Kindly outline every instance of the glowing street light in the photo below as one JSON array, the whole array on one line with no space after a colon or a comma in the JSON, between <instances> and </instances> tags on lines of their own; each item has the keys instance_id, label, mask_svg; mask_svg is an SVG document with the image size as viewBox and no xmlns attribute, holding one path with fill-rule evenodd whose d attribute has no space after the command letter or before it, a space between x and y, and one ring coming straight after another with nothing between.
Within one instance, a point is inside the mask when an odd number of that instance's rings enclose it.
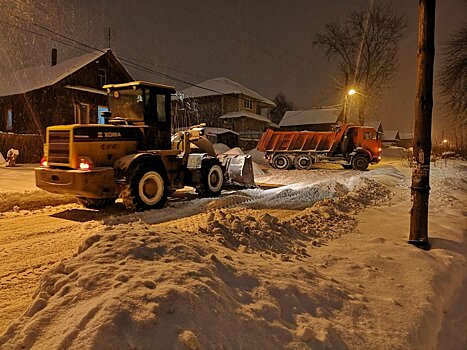
<instances>
[{"instance_id":1,"label":"glowing street light","mask_svg":"<svg viewBox=\"0 0 467 350\"><path fill-rule=\"evenodd\" d=\"M351 96L357 93L357 91L356 90L352 88L353 89L349 89L345 95L344 99L343 114L343 123L346 124L347 122L347 116L348 110L347 112L348 106L348 96Z\"/></svg>"},{"instance_id":2,"label":"glowing street light","mask_svg":"<svg viewBox=\"0 0 467 350\"><path fill-rule=\"evenodd\" d=\"M444 143L442 144L445 144L449 141L446 139L445 138L442 142Z\"/></svg>"}]
</instances>

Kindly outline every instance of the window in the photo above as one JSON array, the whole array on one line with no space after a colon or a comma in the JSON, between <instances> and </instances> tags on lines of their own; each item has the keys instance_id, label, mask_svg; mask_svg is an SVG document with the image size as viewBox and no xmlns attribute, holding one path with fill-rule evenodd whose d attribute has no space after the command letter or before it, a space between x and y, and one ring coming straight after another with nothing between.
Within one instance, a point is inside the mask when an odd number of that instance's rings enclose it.
<instances>
[{"instance_id":1,"label":"window","mask_svg":"<svg viewBox=\"0 0 467 350\"><path fill-rule=\"evenodd\" d=\"M104 106L98 106L98 124L105 124L105 120L103 116L102 115L103 112L107 112L109 111L108 107Z\"/></svg>"},{"instance_id":2,"label":"window","mask_svg":"<svg viewBox=\"0 0 467 350\"><path fill-rule=\"evenodd\" d=\"M106 70L104 69L98 69L99 86L101 87L106 84Z\"/></svg>"},{"instance_id":3,"label":"window","mask_svg":"<svg viewBox=\"0 0 467 350\"><path fill-rule=\"evenodd\" d=\"M244 99L244 107L247 109L251 109L249 110L253 109L253 101L250 99Z\"/></svg>"},{"instance_id":4,"label":"window","mask_svg":"<svg viewBox=\"0 0 467 350\"><path fill-rule=\"evenodd\" d=\"M167 120L166 109L165 105L166 103L166 96L164 95L157 95L156 100L157 98L157 121L163 123L165 123Z\"/></svg>"},{"instance_id":5,"label":"window","mask_svg":"<svg viewBox=\"0 0 467 350\"><path fill-rule=\"evenodd\" d=\"M7 109L6 129L6 131L12 131L13 127L13 114L12 109Z\"/></svg>"},{"instance_id":6,"label":"window","mask_svg":"<svg viewBox=\"0 0 467 350\"><path fill-rule=\"evenodd\" d=\"M364 136L364 140L375 139L376 139L376 133L372 132L364 132L363 135Z\"/></svg>"},{"instance_id":7,"label":"window","mask_svg":"<svg viewBox=\"0 0 467 350\"><path fill-rule=\"evenodd\" d=\"M90 105L85 103L79 103L74 105L74 109L75 123L78 124L89 124L90 122Z\"/></svg>"}]
</instances>

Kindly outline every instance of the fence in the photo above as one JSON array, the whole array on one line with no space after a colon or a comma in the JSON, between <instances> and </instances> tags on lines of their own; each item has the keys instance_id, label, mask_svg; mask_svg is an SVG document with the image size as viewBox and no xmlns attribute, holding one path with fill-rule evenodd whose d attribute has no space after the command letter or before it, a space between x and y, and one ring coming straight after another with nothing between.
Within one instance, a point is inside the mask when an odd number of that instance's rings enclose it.
<instances>
[{"instance_id":1,"label":"fence","mask_svg":"<svg viewBox=\"0 0 467 350\"><path fill-rule=\"evenodd\" d=\"M41 158L43 154L43 141L40 135L32 134L24 134L2 133L0 131L0 152L5 158L9 149L13 148L19 150L19 156L17 159L17 163L39 163Z\"/></svg>"}]
</instances>

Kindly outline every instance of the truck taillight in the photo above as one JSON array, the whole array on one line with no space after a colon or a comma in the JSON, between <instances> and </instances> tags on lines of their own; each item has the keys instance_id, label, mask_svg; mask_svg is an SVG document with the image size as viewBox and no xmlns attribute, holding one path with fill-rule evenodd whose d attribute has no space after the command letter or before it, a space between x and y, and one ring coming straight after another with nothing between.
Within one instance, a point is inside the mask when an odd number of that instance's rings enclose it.
<instances>
[{"instance_id":1,"label":"truck taillight","mask_svg":"<svg viewBox=\"0 0 467 350\"><path fill-rule=\"evenodd\" d=\"M43 156L40 162L40 166L43 167L47 167L48 165L47 157L45 156Z\"/></svg>"},{"instance_id":2,"label":"truck taillight","mask_svg":"<svg viewBox=\"0 0 467 350\"><path fill-rule=\"evenodd\" d=\"M79 169L87 171L88 170L92 170L94 167L94 165L92 161L89 157L78 157L79 161Z\"/></svg>"}]
</instances>

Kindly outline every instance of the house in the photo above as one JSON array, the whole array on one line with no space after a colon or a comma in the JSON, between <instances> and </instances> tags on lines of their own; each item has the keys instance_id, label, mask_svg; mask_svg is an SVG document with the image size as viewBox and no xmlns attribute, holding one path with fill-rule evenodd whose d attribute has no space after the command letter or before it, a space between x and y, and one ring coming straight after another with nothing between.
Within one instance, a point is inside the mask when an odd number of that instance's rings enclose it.
<instances>
[{"instance_id":1,"label":"house","mask_svg":"<svg viewBox=\"0 0 467 350\"><path fill-rule=\"evenodd\" d=\"M99 120L100 112L107 109L107 95L101 88L105 83L123 83L133 80L130 74L110 50L95 51L61 62L57 62L57 51L53 48L51 65L34 67L29 68L13 73L8 77L2 77L3 81L9 82L0 86L0 117L0 131L8 132L16 134L39 134L43 136L47 126L61 124L84 123L98 123L104 119Z\"/></svg>"},{"instance_id":2,"label":"house","mask_svg":"<svg viewBox=\"0 0 467 350\"><path fill-rule=\"evenodd\" d=\"M262 96L256 92L236 82L224 77L210 79L181 91L179 94L183 100L183 104L179 101L174 101L174 113L178 113L181 111L185 114L183 117L177 116L176 120L183 120L195 124L201 122L205 122L209 127L226 128L233 130L239 134L240 139L248 140L253 139L257 141L264 129L270 126L277 126L269 120L269 111L276 105L272 101Z\"/></svg>"},{"instance_id":3,"label":"house","mask_svg":"<svg viewBox=\"0 0 467 350\"><path fill-rule=\"evenodd\" d=\"M288 131L329 131L338 124L340 110L328 109L311 109L309 110L286 111L279 124L281 130Z\"/></svg>"},{"instance_id":4,"label":"house","mask_svg":"<svg viewBox=\"0 0 467 350\"><path fill-rule=\"evenodd\" d=\"M412 132L408 133L399 133L400 140L399 141L397 145L401 147L408 148L412 147L413 145L414 133Z\"/></svg>"},{"instance_id":5,"label":"house","mask_svg":"<svg viewBox=\"0 0 467 350\"><path fill-rule=\"evenodd\" d=\"M384 147L396 145L399 143L400 138L398 130L385 131L382 137L382 143Z\"/></svg>"},{"instance_id":6,"label":"house","mask_svg":"<svg viewBox=\"0 0 467 350\"><path fill-rule=\"evenodd\" d=\"M366 123L365 121L365 126L373 127L380 135L384 134L384 131L383 126L381 121L367 121Z\"/></svg>"}]
</instances>

